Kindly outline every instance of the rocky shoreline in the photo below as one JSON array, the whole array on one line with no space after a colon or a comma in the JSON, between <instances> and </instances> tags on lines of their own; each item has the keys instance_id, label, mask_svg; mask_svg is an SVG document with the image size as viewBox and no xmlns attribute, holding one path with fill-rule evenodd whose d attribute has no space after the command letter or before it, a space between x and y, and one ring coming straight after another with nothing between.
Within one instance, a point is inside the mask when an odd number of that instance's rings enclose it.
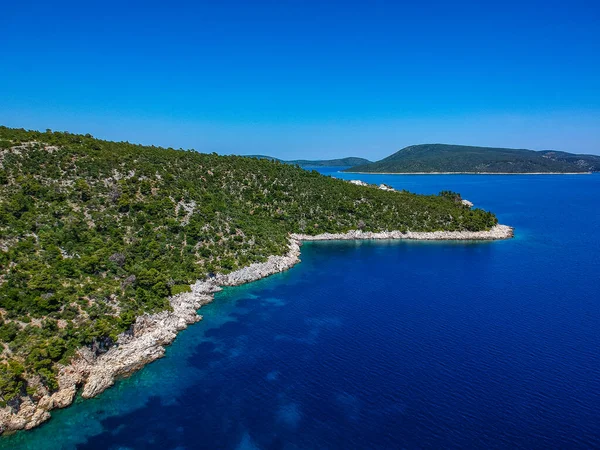
<instances>
[{"instance_id":1,"label":"rocky shoreline","mask_svg":"<svg viewBox=\"0 0 600 450\"><path fill-rule=\"evenodd\" d=\"M291 234L292 239L303 241L344 240L372 240L393 239L416 240L499 240L512 238L514 234L513 228L505 225L497 225L488 231L480 231L476 232L464 231L407 232L405 233L399 231L381 232L363 232L359 230L353 230L346 233L336 234L326 233L314 236L301 234Z\"/></svg>"},{"instance_id":2,"label":"rocky shoreline","mask_svg":"<svg viewBox=\"0 0 600 450\"><path fill-rule=\"evenodd\" d=\"M300 261L300 246L302 241L372 239L443 240L490 240L507 239L513 237L513 228L502 225L497 225L488 231L474 232L401 232L397 231L373 233L356 230L341 234L321 234L316 236L297 234L290 235L288 252L281 256L270 256L266 262L256 263L228 274L221 274L206 280L198 281L191 286L191 292L180 294L169 299L173 310L138 317L130 332L121 334L116 344L105 353L97 355L87 348L80 349L77 355L69 365L61 368L58 375L59 389L53 393L42 391L39 397L23 397L17 407L8 406L0 409L0 432L34 428L50 418L50 410L71 405L79 389L83 398L94 397L113 385L116 379L130 374L164 355L166 346L173 342L178 332L202 319L197 310L214 299L214 293L219 291L222 286L234 286L254 281L287 270Z\"/></svg>"}]
</instances>

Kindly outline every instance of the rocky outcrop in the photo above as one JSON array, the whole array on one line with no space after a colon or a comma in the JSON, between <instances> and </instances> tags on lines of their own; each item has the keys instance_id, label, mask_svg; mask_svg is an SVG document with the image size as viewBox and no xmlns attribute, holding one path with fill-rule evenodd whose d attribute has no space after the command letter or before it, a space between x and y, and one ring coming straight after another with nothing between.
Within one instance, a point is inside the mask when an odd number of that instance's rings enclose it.
<instances>
[{"instance_id":1,"label":"rocky outcrop","mask_svg":"<svg viewBox=\"0 0 600 450\"><path fill-rule=\"evenodd\" d=\"M18 407L7 407L0 409L0 432L33 428L50 418L50 410L71 405L79 388L83 398L94 397L113 385L116 379L130 374L164 355L166 346L173 342L178 332L201 319L197 309L213 300L215 292L219 291L221 286L233 286L251 282L288 269L300 262L300 241L370 239L457 240L481 240L504 239L512 237L513 228L502 225L498 225L488 231L474 232L410 232L404 233L397 231L375 233L371 232L353 231L342 234L322 234L314 236L298 234L291 235L288 252L282 256L270 256L264 263L256 263L228 274L220 274L207 280L197 281L191 288L191 292L180 294L170 299L172 310L138 317L131 330L120 335L115 345L103 354L97 355L87 348L82 348L69 365L61 368L58 377L59 390L51 394L46 392L39 398L23 397Z\"/></svg>"}]
</instances>

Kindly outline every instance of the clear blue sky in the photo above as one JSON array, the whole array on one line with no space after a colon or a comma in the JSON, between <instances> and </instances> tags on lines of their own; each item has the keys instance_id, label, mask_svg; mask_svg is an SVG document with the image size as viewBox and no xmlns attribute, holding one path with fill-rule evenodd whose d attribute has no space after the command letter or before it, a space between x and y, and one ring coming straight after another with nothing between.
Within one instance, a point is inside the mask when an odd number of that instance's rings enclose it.
<instances>
[{"instance_id":1,"label":"clear blue sky","mask_svg":"<svg viewBox=\"0 0 600 450\"><path fill-rule=\"evenodd\" d=\"M0 125L90 133L102 138L238 154L262 153L285 158L323 158L353 155L379 159L409 144L434 142L560 150L600 154L600 1L478 1L474 2L398 1L253 1L69 2L5 1L0 12L2 55L0 66Z\"/></svg>"}]
</instances>

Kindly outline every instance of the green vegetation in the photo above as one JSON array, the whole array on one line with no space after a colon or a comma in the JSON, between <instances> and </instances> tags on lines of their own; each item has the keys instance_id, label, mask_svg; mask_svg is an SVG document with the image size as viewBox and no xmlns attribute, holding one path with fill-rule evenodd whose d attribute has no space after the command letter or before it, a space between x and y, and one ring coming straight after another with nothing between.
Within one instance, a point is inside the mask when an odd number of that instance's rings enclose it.
<instances>
[{"instance_id":1,"label":"green vegetation","mask_svg":"<svg viewBox=\"0 0 600 450\"><path fill-rule=\"evenodd\" d=\"M369 160L357 157L349 157L337 159L325 160L286 160L286 161L271 157L262 155L250 155L249 157L274 161L278 161L283 163L295 165L306 168L315 167L350 167L372 163Z\"/></svg>"},{"instance_id":2,"label":"green vegetation","mask_svg":"<svg viewBox=\"0 0 600 450\"><path fill-rule=\"evenodd\" d=\"M425 144L407 147L382 160L372 163L358 165L345 170L351 172L391 173L434 172L464 172L475 173L479 172L496 173L527 173L554 172L563 173L600 171L600 156L590 155L578 155L564 152L550 151L538 151L514 149L479 147L439 144Z\"/></svg>"},{"instance_id":3,"label":"green vegetation","mask_svg":"<svg viewBox=\"0 0 600 450\"><path fill-rule=\"evenodd\" d=\"M82 345L102 353L141 315L170 308L167 296L187 291L191 282L218 272L228 272L286 251L290 231L306 233L343 232L358 228L368 231L397 230L487 230L498 222L492 213L462 206L459 194L449 193L434 197L362 187L275 161L210 154L98 140L89 135L0 128L0 404L13 404L22 395L39 395L39 389L56 390L57 365L67 363Z\"/></svg>"}]
</instances>

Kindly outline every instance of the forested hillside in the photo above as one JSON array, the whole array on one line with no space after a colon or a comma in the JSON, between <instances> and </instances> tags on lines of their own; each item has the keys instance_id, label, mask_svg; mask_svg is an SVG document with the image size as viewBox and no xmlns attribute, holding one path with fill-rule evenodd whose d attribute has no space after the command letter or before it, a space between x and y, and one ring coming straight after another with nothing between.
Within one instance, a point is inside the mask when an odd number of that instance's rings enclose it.
<instances>
[{"instance_id":1,"label":"forested hillside","mask_svg":"<svg viewBox=\"0 0 600 450\"><path fill-rule=\"evenodd\" d=\"M424 196L358 186L275 161L210 154L99 140L87 135L52 132L45 133L0 127L0 404L10 404L26 393L34 397L43 389L55 390L57 364L66 364L81 345L102 353L141 314L170 308L167 297L189 289L190 283L218 272L228 272L257 261L264 261L269 255L286 253L289 232L307 233L342 232L358 228L371 231L394 230L483 230L497 224L494 214L462 205L457 195Z\"/></svg>"},{"instance_id":2,"label":"forested hillside","mask_svg":"<svg viewBox=\"0 0 600 450\"><path fill-rule=\"evenodd\" d=\"M369 163L372 162L364 158L354 157L348 157L344 158L325 160L294 160L284 161L290 164L294 164L298 165L302 167L350 167Z\"/></svg>"},{"instance_id":3,"label":"forested hillside","mask_svg":"<svg viewBox=\"0 0 600 450\"><path fill-rule=\"evenodd\" d=\"M421 172L494 173L578 173L600 171L600 156L592 155L584 155L552 151L538 151L519 149L495 148L440 144L424 144L407 147L377 162L355 166L345 170L351 172L380 173L417 173Z\"/></svg>"},{"instance_id":4,"label":"forested hillside","mask_svg":"<svg viewBox=\"0 0 600 450\"><path fill-rule=\"evenodd\" d=\"M289 164L297 165L303 167L351 167L370 163L372 162L364 158L354 157L349 157L336 159L322 160L283 160L263 155L249 155L249 157L278 161Z\"/></svg>"}]
</instances>

